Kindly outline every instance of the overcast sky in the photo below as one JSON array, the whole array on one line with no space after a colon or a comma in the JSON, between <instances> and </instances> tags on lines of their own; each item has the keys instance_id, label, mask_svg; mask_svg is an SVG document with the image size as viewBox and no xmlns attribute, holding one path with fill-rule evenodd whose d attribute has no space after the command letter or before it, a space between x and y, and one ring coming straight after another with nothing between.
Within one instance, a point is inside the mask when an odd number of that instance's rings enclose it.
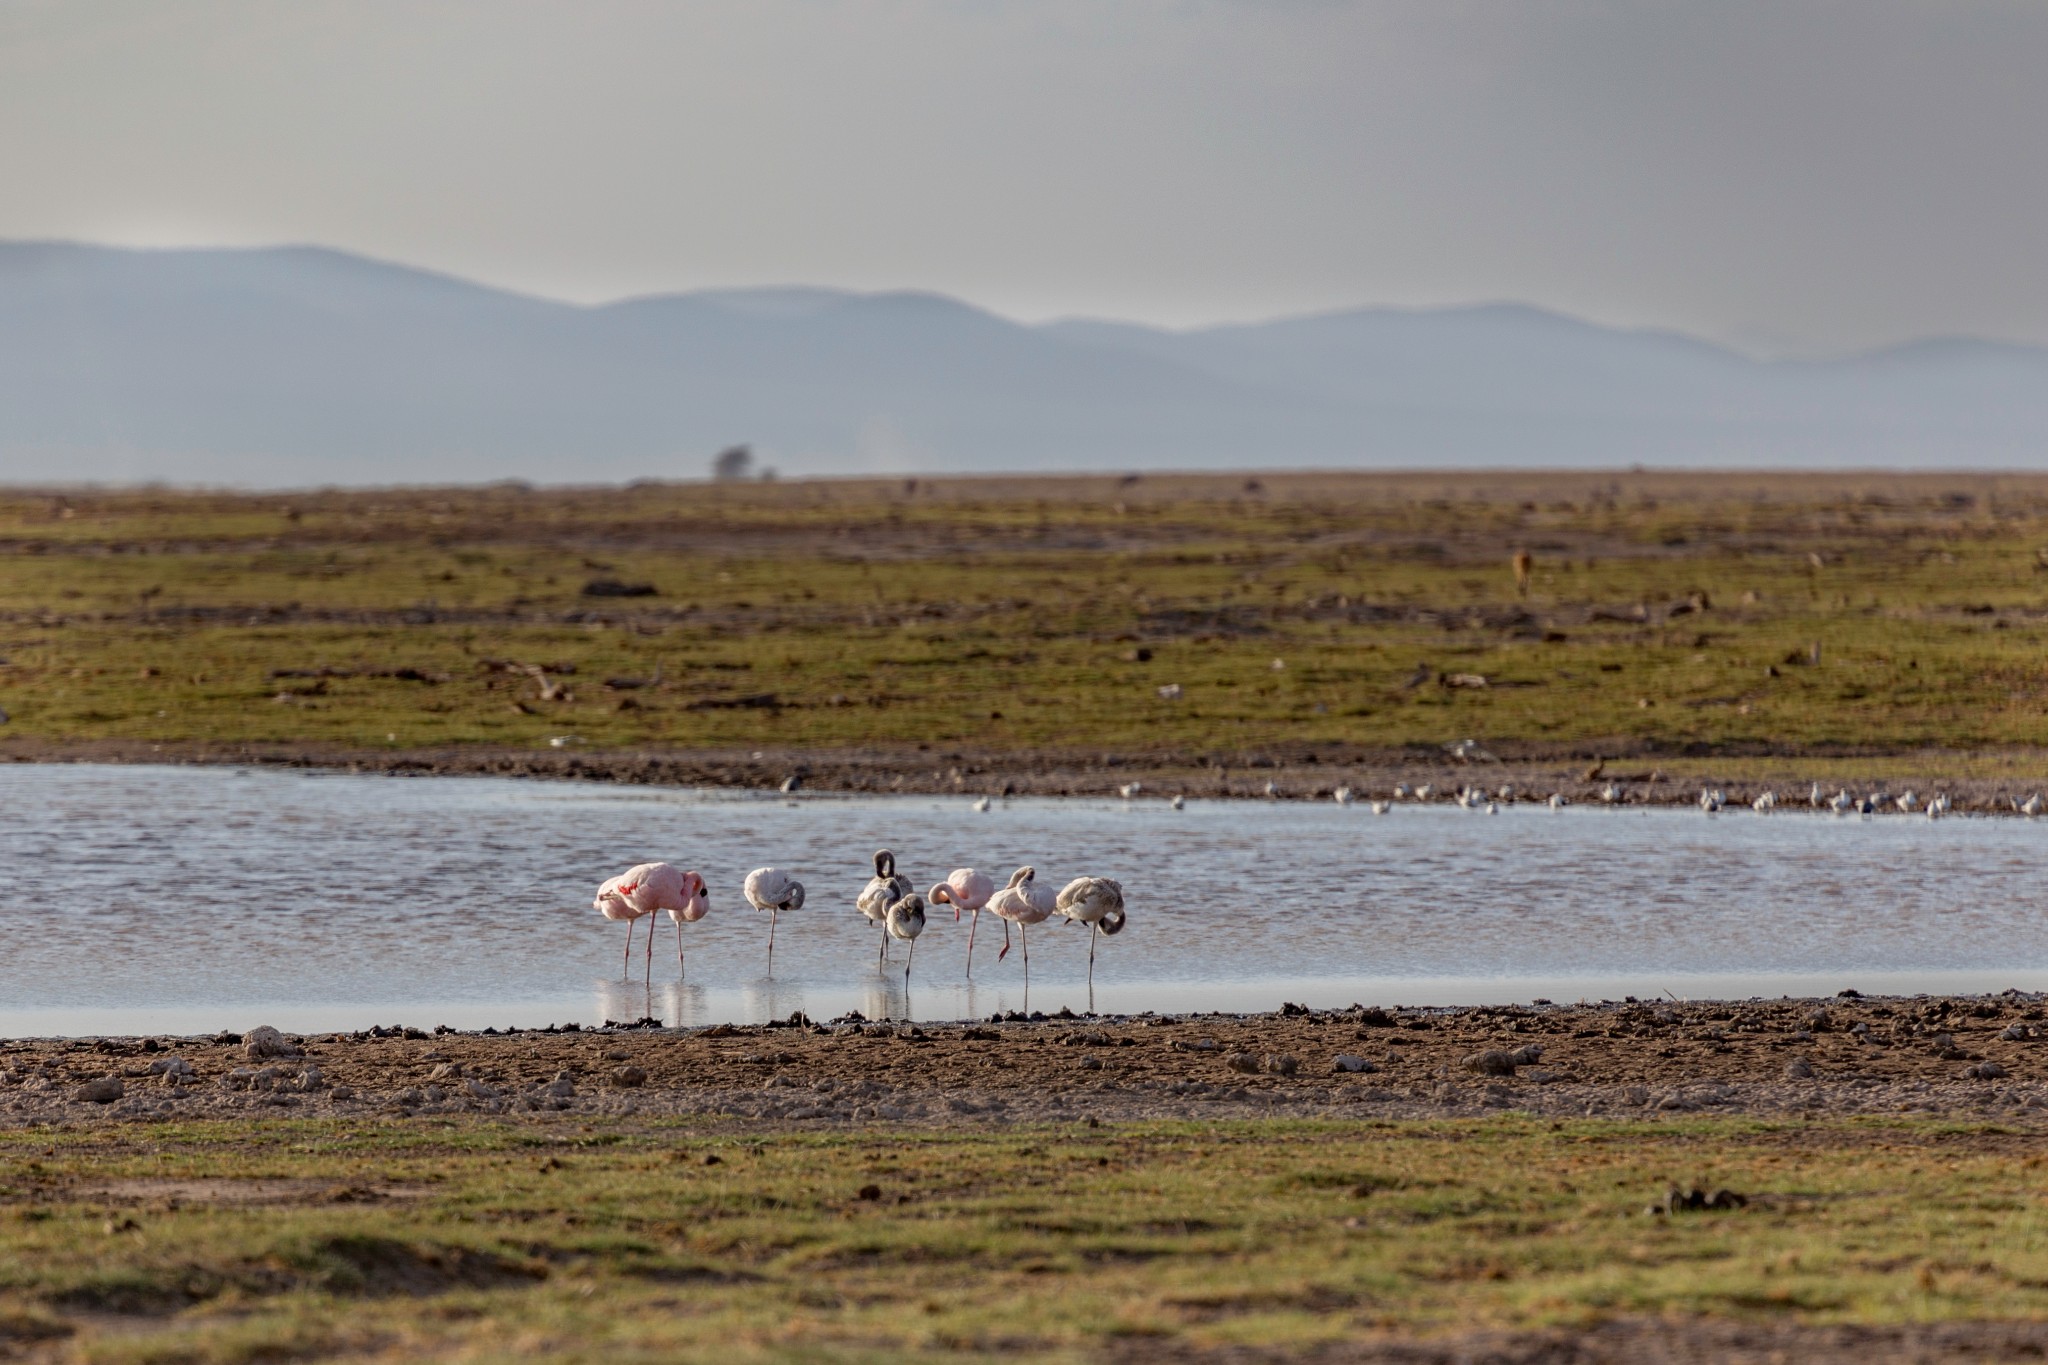
<instances>
[{"instance_id":1,"label":"overcast sky","mask_svg":"<svg viewBox=\"0 0 2048 1365\"><path fill-rule=\"evenodd\" d=\"M940 289L1025 319L1084 313L1185 324L1360 305L1522 300L1614 323L1674 327L1767 349L1836 348L1946 332L2048 340L2048 5L2036 1L1506 0L682 0L678 3L305 3L0 1L0 235L138 244L323 243L570 299L780 282Z\"/></svg>"}]
</instances>

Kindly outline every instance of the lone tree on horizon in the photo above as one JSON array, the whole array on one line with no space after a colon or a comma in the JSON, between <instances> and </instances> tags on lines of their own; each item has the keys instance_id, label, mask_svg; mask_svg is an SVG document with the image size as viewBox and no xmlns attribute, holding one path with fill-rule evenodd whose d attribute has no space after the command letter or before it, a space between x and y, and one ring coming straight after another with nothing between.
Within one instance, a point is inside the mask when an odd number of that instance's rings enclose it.
<instances>
[{"instance_id":1,"label":"lone tree on horizon","mask_svg":"<svg viewBox=\"0 0 2048 1365\"><path fill-rule=\"evenodd\" d=\"M715 457L712 464L713 476L716 481L736 481L748 478L754 461L750 445L741 444L726 448Z\"/></svg>"}]
</instances>

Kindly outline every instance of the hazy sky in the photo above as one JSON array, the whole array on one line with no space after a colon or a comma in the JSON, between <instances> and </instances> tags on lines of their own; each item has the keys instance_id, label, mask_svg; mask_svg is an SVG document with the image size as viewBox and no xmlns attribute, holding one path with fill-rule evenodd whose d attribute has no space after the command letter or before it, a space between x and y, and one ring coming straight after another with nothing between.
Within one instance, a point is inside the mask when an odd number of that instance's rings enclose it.
<instances>
[{"instance_id":1,"label":"hazy sky","mask_svg":"<svg viewBox=\"0 0 2048 1365\"><path fill-rule=\"evenodd\" d=\"M0 237L59 237L134 244L318 242L581 300L722 285L792 282L941 289L1026 319L1077 313L1188 323L1357 305L1524 300L1608 321L1676 327L1765 347L1835 347L1957 331L2048 342L2048 5L2035 0L1635 0L1390 0L683 0L679 3L437 3L0 0Z\"/></svg>"}]
</instances>

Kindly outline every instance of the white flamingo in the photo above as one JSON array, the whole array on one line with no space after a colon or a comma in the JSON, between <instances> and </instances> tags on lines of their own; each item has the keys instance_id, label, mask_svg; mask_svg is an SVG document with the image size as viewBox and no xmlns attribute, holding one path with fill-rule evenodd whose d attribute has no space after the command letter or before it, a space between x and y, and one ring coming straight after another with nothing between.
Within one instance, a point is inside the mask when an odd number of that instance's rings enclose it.
<instances>
[{"instance_id":1,"label":"white flamingo","mask_svg":"<svg viewBox=\"0 0 2048 1365\"><path fill-rule=\"evenodd\" d=\"M1812 783L1809 798L1810 807L1817 809L1823 806L1825 799L1820 785L1817 781Z\"/></svg>"},{"instance_id":2,"label":"white flamingo","mask_svg":"<svg viewBox=\"0 0 2048 1365\"><path fill-rule=\"evenodd\" d=\"M1760 814L1767 813L1777 805L1777 799L1774 792L1767 790L1756 797L1751 804L1754 811Z\"/></svg>"},{"instance_id":3,"label":"white flamingo","mask_svg":"<svg viewBox=\"0 0 2048 1365\"><path fill-rule=\"evenodd\" d=\"M886 958L889 937L886 923L889 907L911 893L913 888L908 878L898 873L893 852L884 848L874 855L875 874L857 897L857 908L872 922L881 927L881 943L878 955L878 967Z\"/></svg>"},{"instance_id":4,"label":"white flamingo","mask_svg":"<svg viewBox=\"0 0 2048 1365\"><path fill-rule=\"evenodd\" d=\"M745 879L743 893L746 899L756 910L771 913L771 930L768 945L769 970L772 974L772 958L777 921L781 912L798 910L804 905L805 886L781 868L763 867L750 872Z\"/></svg>"},{"instance_id":5,"label":"white flamingo","mask_svg":"<svg viewBox=\"0 0 2048 1365\"><path fill-rule=\"evenodd\" d=\"M1025 981L1028 989L1028 926L1044 922L1057 909L1057 893L1048 887L1035 884L1035 868L1025 865L1015 871L1007 884L990 898L987 909L1005 921L1005 944L999 955L1000 962L1009 952L1008 925L1018 926L1023 945Z\"/></svg>"},{"instance_id":6,"label":"white flamingo","mask_svg":"<svg viewBox=\"0 0 2048 1365\"><path fill-rule=\"evenodd\" d=\"M1055 899L1056 911L1065 916L1069 923L1083 923L1090 927L1090 948L1088 982L1092 1002L1092 973L1098 934L1113 936L1125 928L1126 918L1122 888L1118 881L1109 878L1081 877L1072 881L1058 893Z\"/></svg>"},{"instance_id":7,"label":"white flamingo","mask_svg":"<svg viewBox=\"0 0 2048 1365\"><path fill-rule=\"evenodd\" d=\"M914 958L915 941L924 930L926 923L926 904L924 898L913 892L899 899L887 908L884 923L888 936L910 943L909 957L906 963L905 980L907 987Z\"/></svg>"},{"instance_id":8,"label":"white flamingo","mask_svg":"<svg viewBox=\"0 0 2048 1365\"><path fill-rule=\"evenodd\" d=\"M953 906L957 923L963 910L971 913L970 932L967 949L966 975L971 977L972 953L980 910L986 906L995 888L991 878L972 868L962 868L951 871L945 881L933 886L925 896L931 906L946 905Z\"/></svg>"}]
</instances>

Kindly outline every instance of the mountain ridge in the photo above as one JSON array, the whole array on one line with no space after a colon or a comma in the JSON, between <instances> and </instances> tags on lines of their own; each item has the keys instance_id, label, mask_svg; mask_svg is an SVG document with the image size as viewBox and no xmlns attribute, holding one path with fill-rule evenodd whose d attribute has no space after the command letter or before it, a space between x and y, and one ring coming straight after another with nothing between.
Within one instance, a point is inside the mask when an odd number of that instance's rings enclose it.
<instances>
[{"instance_id":1,"label":"mountain ridge","mask_svg":"<svg viewBox=\"0 0 2048 1365\"><path fill-rule=\"evenodd\" d=\"M1672 330L1614 328L1528 304L1495 302L1431 309L1363 307L1183 330L1080 317L1028 325L939 292L791 285L649 294L592 304L559 301L321 246L139 250L57 242L0 242L0 478L292 485L511 478L571 482L702 476L715 449L744 442L787 473L913 473L1165 468L1746 464L2030 467L2048 455L2048 348L1966 337L1933 337L1822 359L1766 360Z\"/></svg>"}]
</instances>

